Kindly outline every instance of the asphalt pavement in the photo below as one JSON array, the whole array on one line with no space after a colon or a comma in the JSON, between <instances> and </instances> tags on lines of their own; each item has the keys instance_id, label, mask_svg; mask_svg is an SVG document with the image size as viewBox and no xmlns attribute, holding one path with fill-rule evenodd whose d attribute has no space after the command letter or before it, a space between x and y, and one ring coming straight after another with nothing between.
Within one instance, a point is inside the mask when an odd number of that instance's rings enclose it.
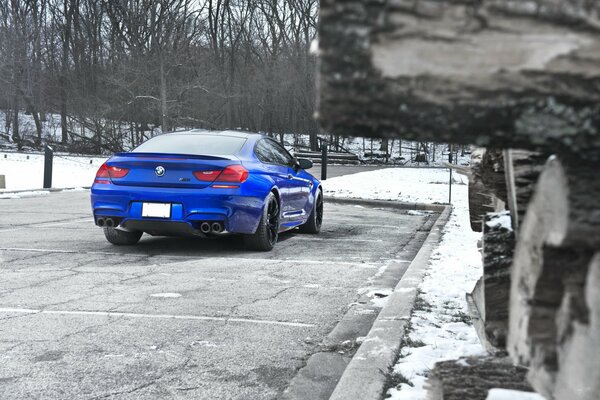
<instances>
[{"instance_id":1,"label":"asphalt pavement","mask_svg":"<svg viewBox=\"0 0 600 400\"><path fill-rule=\"evenodd\" d=\"M408 265L424 239L431 214L349 204L326 204L323 230L320 235L306 235L295 232L283 234L272 253L247 252L238 236L212 240L144 236L137 246L117 247L107 243L100 228L95 227L91 216L88 191L74 191L0 201L0 399L137 399L271 399L280 397L314 353L340 350L330 343L324 348L324 341L354 305L372 289L391 262ZM367 332L375 316L364 319L354 336ZM374 299L371 309L379 307Z\"/></svg>"}]
</instances>

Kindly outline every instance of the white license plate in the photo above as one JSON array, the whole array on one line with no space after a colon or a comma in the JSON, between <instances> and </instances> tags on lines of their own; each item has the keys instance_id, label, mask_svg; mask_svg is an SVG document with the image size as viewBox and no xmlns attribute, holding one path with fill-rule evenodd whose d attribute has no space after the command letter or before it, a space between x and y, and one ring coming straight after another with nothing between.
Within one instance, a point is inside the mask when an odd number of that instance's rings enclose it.
<instances>
[{"instance_id":1,"label":"white license plate","mask_svg":"<svg viewBox=\"0 0 600 400\"><path fill-rule=\"evenodd\" d=\"M171 218L171 203L142 203L142 217L165 218Z\"/></svg>"}]
</instances>

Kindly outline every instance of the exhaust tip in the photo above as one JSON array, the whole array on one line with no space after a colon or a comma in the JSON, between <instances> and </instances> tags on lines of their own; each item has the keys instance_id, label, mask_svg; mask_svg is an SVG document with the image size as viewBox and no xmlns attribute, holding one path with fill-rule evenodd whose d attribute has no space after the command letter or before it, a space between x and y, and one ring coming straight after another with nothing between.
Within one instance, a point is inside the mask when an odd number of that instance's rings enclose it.
<instances>
[{"instance_id":1,"label":"exhaust tip","mask_svg":"<svg viewBox=\"0 0 600 400\"><path fill-rule=\"evenodd\" d=\"M211 231L211 227L209 223L208 222L204 222L200 225L200 229L202 233L206 234L210 232Z\"/></svg>"},{"instance_id":2,"label":"exhaust tip","mask_svg":"<svg viewBox=\"0 0 600 400\"><path fill-rule=\"evenodd\" d=\"M105 221L105 225L108 227L114 227L114 222L112 218L107 218Z\"/></svg>"},{"instance_id":3,"label":"exhaust tip","mask_svg":"<svg viewBox=\"0 0 600 400\"><path fill-rule=\"evenodd\" d=\"M221 223L217 222L214 222L211 227L213 232L216 233L220 233L223 231L223 227Z\"/></svg>"},{"instance_id":4,"label":"exhaust tip","mask_svg":"<svg viewBox=\"0 0 600 400\"><path fill-rule=\"evenodd\" d=\"M102 227L105 225L105 221L104 218L97 218L96 222L97 226Z\"/></svg>"}]
</instances>

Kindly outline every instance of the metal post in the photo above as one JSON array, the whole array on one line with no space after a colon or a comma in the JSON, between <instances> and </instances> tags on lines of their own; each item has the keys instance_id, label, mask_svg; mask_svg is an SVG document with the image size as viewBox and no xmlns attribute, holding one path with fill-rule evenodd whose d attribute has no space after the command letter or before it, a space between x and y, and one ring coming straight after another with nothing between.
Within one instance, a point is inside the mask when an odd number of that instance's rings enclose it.
<instances>
[{"instance_id":1,"label":"metal post","mask_svg":"<svg viewBox=\"0 0 600 400\"><path fill-rule=\"evenodd\" d=\"M450 168L449 181L449 204L452 204L452 168Z\"/></svg>"},{"instance_id":2,"label":"metal post","mask_svg":"<svg viewBox=\"0 0 600 400\"><path fill-rule=\"evenodd\" d=\"M47 145L45 146L44 171L43 188L52 188L52 178L53 156L53 149Z\"/></svg>"},{"instance_id":3,"label":"metal post","mask_svg":"<svg viewBox=\"0 0 600 400\"><path fill-rule=\"evenodd\" d=\"M452 168L449 168L449 204L452 204ZM453 146L451 143L449 146L449 164L452 164L453 160L453 156L452 152L453 150Z\"/></svg>"},{"instance_id":4,"label":"metal post","mask_svg":"<svg viewBox=\"0 0 600 400\"><path fill-rule=\"evenodd\" d=\"M322 156L321 154L321 180L323 181L327 179L327 164L328 160L327 149L327 145L323 140L321 143Z\"/></svg>"}]
</instances>

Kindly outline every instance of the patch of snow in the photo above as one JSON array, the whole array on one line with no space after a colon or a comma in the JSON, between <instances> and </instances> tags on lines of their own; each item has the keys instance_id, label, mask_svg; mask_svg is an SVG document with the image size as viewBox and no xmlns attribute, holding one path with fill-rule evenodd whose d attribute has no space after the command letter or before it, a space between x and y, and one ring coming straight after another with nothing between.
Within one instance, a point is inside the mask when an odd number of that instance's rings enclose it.
<instances>
[{"instance_id":1,"label":"patch of snow","mask_svg":"<svg viewBox=\"0 0 600 400\"><path fill-rule=\"evenodd\" d=\"M410 210L405 213L409 214L407 215L420 216L428 214L422 211L412 210Z\"/></svg>"},{"instance_id":2,"label":"patch of snow","mask_svg":"<svg viewBox=\"0 0 600 400\"><path fill-rule=\"evenodd\" d=\"M501 227L509 231L513 230L512 226L512 222L510 214L508 211L503 211L505 212L495 213L491 220L487 221L486 225L491 228Z\"/></svg>"},{"instance_id":3,"label":"patch of snow","mask_svg":"<svg viewBox=\"0 0 600 400\"><path fill-rule=\"evenodd\" d=\"M369 290L366 294L367 297L369 297L371 302L375 307L382 308L386 305L389 299L389 296L393 293L393 289L375 289Z\"/></svg>"},{"instance_id":4,"label":"patch of snow","mask_svg":"<svg viewBox=\"0 0 600 400\"><path fill-rule=\"evenodd\" d=\"M470 365L465 359L461 359L457 361L456 360L456 364L463 367L470 367Z\"/></svg>"},{"instance_id":5,"label":"patch of snow","mask_svg":"<svg viewBox=\"0 0 600 400\"><path fill-rule=\"evenodd\" d=\"M419 168L390 168L337 177L322 182L325 196L400 201L414 203L448 203L449 189L448 184L432 184L431 181L441 181L448 182L449 171L445 169ZM452 199L466 198L467 192L467 178L460 175L452 175L461 181L462 185L452 184Z\"/></svg>"},{"instance_id":6,"label":"patch of snow","mask_svg":"<svg viewBox=\"0 0 600 400\"><path fill-rule=\"evenodd\" d=\"M5 175L6 183L6 190L20 190L39 189L43 187L44 160L44 156L40 154L36 154L0 152L0 175ZM88 187L92 185L97 171L101 164L106 161L106 157L84 157L55 154L53 161L53 171L52 188L61 188Z\"/></svg>"},{"instance_id":7,"label":"patch of snow","mask_svg":"<svg viewBox=\"0 0 600 400\"><path fill-rule=\"evenodd\" d=\"M545 400L545 398L539 394L530 392L526 392L513 390L501 389L490 389L487 396L486 400Z\"/></svg>"},{"instance_id":8,"label":"patch of snow","mask_svg":"<svg viewBox=\"0 0 600 400\"><path fill-rule=\"evenodd\" d=\"M4 193L0 190L0 199L15 199L27 197L40 196L47 195L51 192L47 191L30 191L14 193Z\"/></svg>"}]
</instances>

